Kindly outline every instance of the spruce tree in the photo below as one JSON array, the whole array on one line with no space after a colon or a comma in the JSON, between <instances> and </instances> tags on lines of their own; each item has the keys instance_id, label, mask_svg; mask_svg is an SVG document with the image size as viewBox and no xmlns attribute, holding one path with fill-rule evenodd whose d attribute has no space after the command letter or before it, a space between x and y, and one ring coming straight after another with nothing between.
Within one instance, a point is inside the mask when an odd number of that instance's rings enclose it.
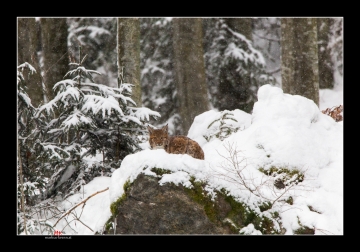
<instances>
[{"instance_id":1,"label":"spruce tree","mask_svg":"<svg viewBox=\"0 0 360 252\"><path fill-rule=\"evenodd\" d=\"M38 221L35 221L31 212L31 208L38 202L39 198L40 192L44 190L47 180L46 165L46 161L39 159L38 156L40 153L37 147L43 138L44 136L44 126L46 126L46 120L43 116L35 117L35 114L37 110L33 105L27 93L28 83L36 72L35 68L27 62L25 62L17 67L17 101L17 118L18 122L17 127L18 138L17 153L18 160L17 175L17 192L18 202L17 217L18 221L17 226L18 232L33 233L37 230L39 230ZM25 77L25 79L23 75L29 75Z\"/></svg>"},{"instance_id":2,"label":"spruce tree","mask_svg":"<svg viewBox=\"0 0 360 252\"><path fill-rule=\"evenodd\" d=\"M118 167L125 156L140 150L139 144L143 135L147 134L144 123L152 117L159 118L160 114L145 107L138 108L131 98L131 94L133 85L128 83L122 83L119 88L114 88L100 84L94 83L93 74L101 74L96 71L86 69L83 65L86 56L78 63L70 63L74 68L63 77L68 78L54 84L55 98L39 108L36 116L45 115L54 117L48 125L48 139L42 143L46 150L58 154L51 156L56 164L54 174L50 179L45 197L49 197L61 191L64 197L77 191L96 176L101 175L110 175ZM89 168L83 160L88 156L94 156L102 153L102 162Z\"/></svg>"},{"instance_id":3,"label":"spruce tree","mask_svg":"<svg viewBox=\"0 0 360 252\"><path fill-rule=\"evenodd\" d=\"M46 170L45 170L42 162L35 157L39 154L36 147L43 135L43 128L45 124L44 117L35 118L36 109L32 104L30 99L26 91L27 87L27 82L36 72L35 68L27 62L25 62L17 67L18 104L17 113L18 126L17 124L18 138L18 148L19 166L21 162L21 173L19 168L18 171L18 175L23 177L25 204L30 205L34 204L34 197L37 191L44 189L46 178ZM18 183L18 192L20 192L20 183ZM30 75L26 78L24 78L24 74Z\"/></svg>"},{"instance_id":4,"label":"spruce tree","mask_svg":"<svg viewBox=\"0 0 360 252\"><path fill-rule=\"evenodd\" d=\"M252 111L253 105L257 100L257 91L260 85L274 83L273 77L266 73L265 64L265 60L260 52L254 48L251 42L245 38L245 36L232 30L221 17L220 19L210 19L204 22L207 26L206 32L205 57L205 61L207 72L207 79L210 93L213 98L213 105L220 110L229 110L240 109L249 113Z\"/></svg>"}]
</instances>

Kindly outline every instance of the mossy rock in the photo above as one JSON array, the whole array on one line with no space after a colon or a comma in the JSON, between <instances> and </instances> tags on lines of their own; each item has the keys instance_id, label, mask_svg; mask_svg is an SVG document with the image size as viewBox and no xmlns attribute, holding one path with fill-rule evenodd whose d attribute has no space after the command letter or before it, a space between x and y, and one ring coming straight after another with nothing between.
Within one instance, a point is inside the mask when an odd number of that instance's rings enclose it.
<instances>
[{"instance_id":1,"label":"mossy rock","mask_svg":"<svg viewBox=\"0 0 360 252\"><path fill-rule=\"evenodd\" d=\"M124 186L124 194L116 201L111 204L111 208L112 216L105 225L105 234L114 234L113 228L115 217L117 221L115 234L126 234L130 233L143 234L192 234L200 232L199 234L238 234L241 229L251 223L264 234L277 234L272 220L254 211L245 204L236 200L224 189L215 192L217 195L213 201L205 189L206 183L201 181L197 181L192 177L190 180L192 187L188 188L181 185L176 185L173 183L167 183L161 186L158 183L163 174L170 174L171 172L167 170L156 168L151 169L159 176L156 177L140 174L131 184L127 182ZM262 205L264 211L269 208L269 202Z\"/></svg>"}]
</instances>

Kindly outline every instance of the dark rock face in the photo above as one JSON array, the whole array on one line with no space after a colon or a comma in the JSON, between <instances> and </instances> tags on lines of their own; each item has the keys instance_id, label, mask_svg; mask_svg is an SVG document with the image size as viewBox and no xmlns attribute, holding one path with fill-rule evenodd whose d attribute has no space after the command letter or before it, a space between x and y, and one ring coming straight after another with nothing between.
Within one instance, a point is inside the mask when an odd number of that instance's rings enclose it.
<instances>
[{"instance_id":1,"label":"dark rock face","mask_svg":"<svg viewBox=\"0 0 360 252\"><path fill-rule=\"evenodd\" d=\"M118 208L118 212L116 220L116 234L228 234L232 233L228 225L218 223L216 224L209 220L202 205L193 201L185 191L183 185L175 185L172 183L168 183L161 186L158 183L158 178L140 174L127 192L127 197Z\"/></svg>"}]
</instances>

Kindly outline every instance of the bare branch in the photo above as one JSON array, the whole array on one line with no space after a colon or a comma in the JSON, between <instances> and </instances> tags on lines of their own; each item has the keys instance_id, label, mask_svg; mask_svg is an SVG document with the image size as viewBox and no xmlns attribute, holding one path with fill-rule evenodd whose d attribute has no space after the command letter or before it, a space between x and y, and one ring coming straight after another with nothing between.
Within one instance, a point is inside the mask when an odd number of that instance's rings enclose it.
<instances>
[{"instance_id":1,"label":"bare branch","mask_svg":"<svg viewBox=\"0 0 360 252\"><path fill-rule=\"evenodd\" d=\"M92 197L96 195L97 194L101 193L109 189L109 187L106 188L106 189L96 192L93 194L89 196L84 200L79 203L66 212L62 217L60 217L54 225L54 227L56 226L59 221L67 215L71 213L71 211L75 210L74 209L82 204L83 204Z\"/></svg>"},{"instance_id":2,"label":"bare branch","mask_svg":"<svg viewBox=\"0 0 360 252\"><path fill-rule=\"evenodd\" d=\"M225 160L220 165L223 171L214 170L213 176L214 176L238 186L239 190L244 190L248 191L253 195L269 202L273 206L278 201L295 188L302 187L304 191L311 190L306 188L306 185L298 185L299 174L294 175L286 181L282 190L276 190L275 187L274 181L285 176L285 174L281 174L276 175L276 173L269 176L265 174L258 175L262 177L253 177L253 174L249 174L246 169L248 165L246 158L241 156L242 152L237 149L235 143L230 143L228 142L224 145L227 155L222 154L218 152L219 156ZM265 195L262 189L266 189L267 187L272 195Z\"/></svg>"}]
</instances>

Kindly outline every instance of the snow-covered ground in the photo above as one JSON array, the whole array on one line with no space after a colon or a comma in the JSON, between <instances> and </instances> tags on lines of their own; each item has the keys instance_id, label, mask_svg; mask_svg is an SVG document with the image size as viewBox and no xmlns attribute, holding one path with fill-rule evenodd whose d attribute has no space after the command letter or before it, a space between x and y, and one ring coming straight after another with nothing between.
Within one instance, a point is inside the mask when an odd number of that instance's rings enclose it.
<instances>
[{"instance_id":1,"label":"snow-covered ground","mask_svg":"<svg viewBox=\"0 0 360 252\"><path fill-rule=\"evenodd\" d=\"M85 206L81 205L74 210L74 214L79 217L83 224L78 221L69 222L70 228L64 220L60 221L56 228L66 234L92 235L97 231L101 232L105 223L110 217L110 204L123 194L123 185L127 180L132 181L142 172L149 175L155 175L150 168L157 167L170 170L174 173L163 175L159 183L162 184L171 182L191 187L190 176L208 183L207 190L212 196L215 189L227 188L231 195L247 204L260 214L270 215L269 211L277 211L280 215L283 226L286 230L286 235L292 235L301 224L315 229L315 235L344 235L343 161L343 121L337 123L330 117L321 113L323 109L343 104L343 90L320 90L320 109L310 100L301 96L284 94L281 88L265 85L258 90L258 101L254 106L253 113L249 114L239 110L218 112L211 110L197 116L190 129L188 136L198 142L204 150L205 160L194 159L187 155L169 154L162 150L150 150L148 143L143 144L144 150L127 156L123 161L120 168L114 171L112 177L98 177L86 185L81 192L70 197L60 205L62 209L67 210L96 192L110 188L88 199ZM267 177L257 169L262 168L266 170L274 166L297 170L304 174L305 180L292 188L278 189L273 186L274 180L279 177ZM265 184L260 187L260 198L245 190L236 181L237 177L230 172L232 167L225 159L229 154L229 148L238 151L239 167L250 186L255 186L266 180ZM223 132L223 140L212 136L219 132L219 122L207 127L214 121L223 117L224 113L236 120L224 119L224 123L238 130L227 137ZM276 202L271 209L261 213L257 205L266 199ZM245 234L261 234L260 230L255 230L254 225L250 224L241 230ZM234 177L234 182L225 181L220 174ZM290 195L293 199L293 206L284 202ZM72 218L69 214L68 221Z\"/></svg>"}]
</instances>

